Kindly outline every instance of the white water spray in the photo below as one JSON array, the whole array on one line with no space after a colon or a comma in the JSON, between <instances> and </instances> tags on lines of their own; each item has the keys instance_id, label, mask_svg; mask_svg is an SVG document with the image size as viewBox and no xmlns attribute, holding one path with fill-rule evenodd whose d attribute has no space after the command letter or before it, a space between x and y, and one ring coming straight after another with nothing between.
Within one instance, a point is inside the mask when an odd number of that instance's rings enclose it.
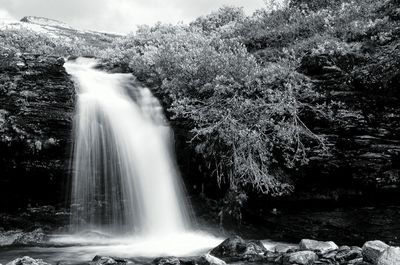
<instances>
[{"instance_id":1,"label":"white water spray","mask_svg":"<svg viewBox=\"0 0 400 265\"><path fill-rule=\"evenodd\" d=\"M74 249L74 255L79 252L78 260L87 260L91 255L101 253L112 256L129 257L135 256L152 257L168 255L186 256L204 253L221 242L221 239L200 231L190 230L185 200L181 187L179 176L176 169L172 149L170 131L158 101L148 89L135 85L130 74L111 74L95 69L96 60L79 58L74 61L68 61L64 66L76 83L78 97L76 110L72 189L71 196L71 224L74 233L67 235L53 235L51 242L59 244L78 244Z\"/></svg>"},{"instance_id":2,"label":"white water spray","mask_svg":"<svg viewBox=\"0 0 400 265\"><path fill-rule=\"evenodd\" d=\"M79 58L65 64L66 71L72 75L77 85L78 91L73 168L72 193L72 225L75 231L89 230L99 230L106 233L156 235L158 236L183 232L188 228L187 213L176 169L172 159L173 155L170 149L170 131L163 114L161 106L148 89L132 85L132 76L128 74L111 74L94 69L96 62L90 59Z\"/></svg>"}]
</instances>

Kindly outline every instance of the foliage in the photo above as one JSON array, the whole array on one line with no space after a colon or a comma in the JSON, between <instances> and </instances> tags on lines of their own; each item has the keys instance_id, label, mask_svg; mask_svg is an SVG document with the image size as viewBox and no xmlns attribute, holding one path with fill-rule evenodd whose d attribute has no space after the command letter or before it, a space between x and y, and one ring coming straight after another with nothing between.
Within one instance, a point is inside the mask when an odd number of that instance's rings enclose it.
<instances>
[{"instance_id":1,"label":"foliage","mask_svg":"<svg viewBox=\"0 0 400 265\"><path fill-rule=\"evenodd\" d=\"M183 25L174 26L159 24L153 27L142 26L137 32L115 42L112 47L101 54L104 61L113 65L124 64L140 80L153 87L169 108L172 118L184 121L191 133L191 144L198 154L202 156L211 175L216 177L219 183L229 183L230 193L241 194L245 191L253 190L274 195L282 195L292 191L293 187L286 174L293 168L308 162L308 154L312 151L326 151L323 138L312 133L299 117L305 107L327 116L331 115L331 106L322 100L323 96L317 92L309 79L297 71L304 56L321 54L342 55L360 50L359 41L370 36L373 29L386 23L379 13L384 3L372 1L338 1L334 4L326 3L295 4L286 2L266 1L267 9L258 10L251 16L245 16L241 8L224 7L209 15L199 18L187 26ZM233 199L239 196L230 195Z\"/></svg>"},{"instance_id":2,"label":"foliage","mask_svg":"<svg viewBox=\"0 0 400 265\"><path fill-rule=\"evenodd\" d=\"M245 20L245 16L243 8L234 7L228 6L224 6L217 11L210 14L204 17L200 17L190 24L193 27L198 27L202 29L206 33L210 33L219 29L225 26L231 25L235 26L235 24L243 22Z\"/></svg>"},{"instance_id":3,"label":"foliage","mask_svg":"<svg viewBox=\"0 0 400 265\"><path fill-rule=\"evenodd\" d=\"M291 168L297 164L307 163L307 148L303 143L304 138L313 138L319 145L322 141L307 129L298 116L299 107L298 96L311 89L308 80L293 69L283 64L272 63L262 66L237 37L221 37L221 31L205 32L199 25L183 26L158 25L154 27L142 27L135 35L131 35L116 44L117 48L113 48L103 54L104 60L110 61L112 57L129 65L130 71L142 81L157 85L157 93L162 95L169 104L173 119L185 120L190 126L192 137L191 143L195 149L204 159L206 165L220 183L228 182L232 191L252 188L260 192L276 195L281 195L292 191L293 187L286 180L283 168Z\"/></svg>"}]
</instances>

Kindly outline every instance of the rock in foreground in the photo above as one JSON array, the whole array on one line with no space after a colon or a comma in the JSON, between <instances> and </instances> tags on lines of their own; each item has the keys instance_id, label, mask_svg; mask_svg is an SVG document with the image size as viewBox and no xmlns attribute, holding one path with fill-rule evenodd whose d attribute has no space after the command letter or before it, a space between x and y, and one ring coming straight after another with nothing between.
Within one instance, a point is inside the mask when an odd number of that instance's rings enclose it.
<instances>
[{"instance_id":1,"label":"rock in foreground","mask_svg":"<svg viewBox=\"0 0 400 265\"><path fill-rule=\"evenodd\" d=\"M41 228L39 228L31 232L25 233L23 233L18 237L16 239L13 243L15 245L35 245L46 242L47 240L47 236Z\"/></svg>"},{"instance_id":2,"label":"rock in foreground","mask_svg":"<svg viewBox=\"0 0 400 265\"><path fill-rule=\"evenodd\" d=\"M222 260L209 254L204 254L206 255L201 256L197 262L200 265L226 265L225 261Z\"/></svg>"},{"instance_id":3,"label":"rock in foreground","mask_svg":"<svg viewBox=\"0 0 400 265\"><path fill-rule=\"evenodd\" d=\"M302 239L299 245L300 250L309 250L321 253L322 254L338 249L338 247L334 242L330 241L326 242L313 240L307 239Z\"/></svg>"},{"instance_id":4,"label":"rock in foreground","mask_svg":"<svg viewBox=\"0 0 400 265\"><path fill-rule=\"evenodd\" d=\"M25 257L19 258L16 259L6 264L9 265L52 265L40 259L34 259L30 257L26 256Z\"/></svg>"},{"instance_id":5,"label":"rock in foreground","mask_svg":"<svg viewBox=\"0 0 400 265\"><path fill-rule=\"evenodd\" d=\"M398 247L388 247L380 256L377 260L377 265L396 265L400 264L400 248Z\"/></svg>"},{"instance_id":6,"label":"rock in foreground","mask_svg":"<svg viewBox=\"0 0 400 265\"><path fill-rule=\"evenodd\" d=\"M161 257L153 260L152 264L157 265L180 265L181 263L179 259L175 257Z\"/></svg>"},{"instance_id":7,"label":"rock in foreground","mask_svg":"<svg viewBox=\"0 0 400 265\"><path fill-rule=\"evenodd\" d=\"M302 250L304 251L300 251L286 254L283 257L283 265L299 264L300 265L312 265L318 258L317 254L315 254L315 252L307 250Z\"/></svg>"},{"instance_id":8,"label":"rock in foreground","mask_svg":"<svg viewBox=\"0 0 400 265\"><path fill-rule=\"evenodd\" d=\"M129 262L125 259L113 257L99 256L95 256L90 264L93 265L124 265L128 263Z\"/></svg>"},{"instance_id":9,"label":"rock in foreground","mask_svg":"<svg viewBox=\"0 0 400 265\"><path fill-rule=\"evenodd\" d=\"M41 228L38 228L33 231L29 232L24 232L20 230L13 230L1 232L0 230L0 246L8 246L12 245L21 246L34 246L39 245L46 242L48 238L47 236Z\"/></svg>"},{"instance_id":10,"label":"rock in foreground","mask_svg":"<svg viewBox=\"0 0 400 265\"><path fill-rule=\"evenodd\" d=\"M262 241L254 240L247 241L238 236L236 236L227 239L220 244L211 251L210 254L225 261L229 261L236 260L240 259L241 260L259 255L263 255L267 250L261 242Z\"/></svg>"},{"instance_id":11,"label":"rock in foreground","mask_svg":"<svg viewBox=\"0 0 400 265\"><path fill-rule=\"evenodd\" d=\"M320 248L315 246L326 246L327 242L319 241L302 240L297 248L292 246L284 252L283 244L279 248L282 252L267 250L260 241L245 240L237 236L227 239L222 243L210 251L210 253L200 256L182 258L173 256L156 258L146 265L224 265L233 263L236 264L297 265L400 265L400 247L387 246L383 241L369 241L364 244L363 248L357 247L341 246L323 253ZM118 265L137 264L131 260L121 258L98 255L94 257L92 261L81 264L94 265ZM16 259L5 265L51 265L41 259L34 259L28 256ZM309 249L312 245L315 250L307 250L301 249L310 242ZM221 259L212 254L223 256ZM332 241L329 245L334 246Z\"/></svg>"},{"instance_id":12,"label":"rock in foreground","mask_svg":"<svg viewBox=\"0 0 400 265\"><path fill-rule=\"evenodd\" d=\"M378 240L374 240L376 241L369 241L364 244L362 249L363 257L364 261L369 262L373 264L377 264L377 261L380 256L389 246L383 242Z\"/></svg>"}]
</instances>

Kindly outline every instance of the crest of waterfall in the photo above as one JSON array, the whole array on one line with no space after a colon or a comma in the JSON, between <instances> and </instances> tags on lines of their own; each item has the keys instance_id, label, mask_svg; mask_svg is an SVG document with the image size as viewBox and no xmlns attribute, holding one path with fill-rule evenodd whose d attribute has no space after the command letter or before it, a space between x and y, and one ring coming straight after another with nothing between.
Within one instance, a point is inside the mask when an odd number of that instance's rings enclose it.
<instances>
[{"instance_id":1,"label":"crest of waterfall","mask_svg":"<svg viewBox=\"0 0 400 265\"><path fill-rule=\"evenodd\" d=\"M171 141L171 131L165 118L160 104L147 88L133 85L132 75L108 73L95 69L96 63L93 59L79 58L65 63L66 70L74 79L77 90L77 103L76 108L71 201L71 224L74 231L99 230L107 233L156 235L180 233L186 230L188 223L187 211L179 177L175 164Z\"/></svg>"}]
</instances>

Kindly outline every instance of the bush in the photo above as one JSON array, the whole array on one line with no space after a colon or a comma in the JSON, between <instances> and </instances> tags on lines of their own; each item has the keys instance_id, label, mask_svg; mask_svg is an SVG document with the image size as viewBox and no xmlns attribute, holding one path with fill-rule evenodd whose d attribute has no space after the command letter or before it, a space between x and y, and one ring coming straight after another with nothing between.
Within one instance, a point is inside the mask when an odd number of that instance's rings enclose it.
<instances>
[{"instance_id":1,"label":"bush","mask_svg":"<svg viewBox=\"0 0 400 265\"><path fill-rule=\"evenodd\" d=\"M128 64L131 72L141 80L157 86L157 91L169 105L172 118L186 121L190 126L192 137L191 143L198 154L204 158L205 164L220 183L228 182L231 190L253 189L276 196L292 192L293 188L285 179L285 169L307 162L307 147L303 145L304 138L320 139L311 133L301 121L298 115L300 106L297 97L301 94L311 90L308 80L291 68L281 64L260 65L238 38L221 36L221 30L206 31L197 25L179 26L158 25L152 28L142 27L135 35L131 35L116 44L117 53L111 56ZM105 53L103 59L109 62L111 53Z\"/></svg>"}]
</instances>

